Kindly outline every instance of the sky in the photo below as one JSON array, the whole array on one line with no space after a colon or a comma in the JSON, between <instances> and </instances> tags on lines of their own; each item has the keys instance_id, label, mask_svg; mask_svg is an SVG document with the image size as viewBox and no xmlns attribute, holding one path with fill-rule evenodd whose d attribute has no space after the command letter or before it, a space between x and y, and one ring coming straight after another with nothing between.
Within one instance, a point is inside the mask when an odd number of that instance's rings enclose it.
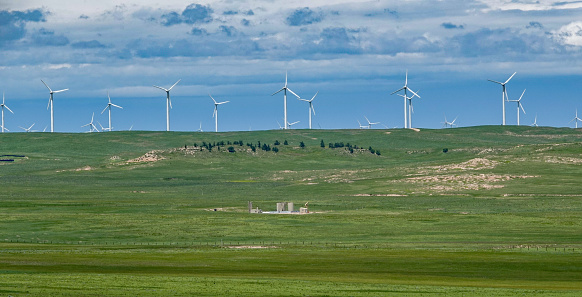
<instances>
[{"instance_id":1,"label":"sky","mask_svg":"<svg viewBox=\"0 0 582 297\"><path fill-rule=\"evenodd\" d=\"M509 100L516 100L526 88L522 101L526 114L519 115L521 124L532 124L536 118L540 126L572 127L576 109L582 109L579 93L582 80L582 1L467 0L345 1L298 0L280 1L254 0L193 1L113 0L90 1L36 0L2 0L0 4L0 89L5 95L5 103L15 114L5 111L5 125L12 133L34 124L33 130L50 130L49 93L41 78L54 90L70 89L54 95L55 132L85 132L94 112L96 125L107 126L107 91L113 103L123 107L112 111L113 130L145 130L164 131L166 127L166 93L152 85L168 88L181 79L171 92L172 106L170 113L171 131L214 131L213 104L209 94L219 101L231 101L218 107L218 131L240 131L278 129L283 123L283 94L270 95L283 87L287 73L288 87L303 98L310 99L318 92L314 102L313 128L324 129L359 128L358 122L381 122L372 128L402 128L404 124L403 98L390 94L403 86L408 70L408 86L422 97L413 99L412 127L441 129L445 117L461 126L498 125L502 123L502 87L487 80L503 81L518 72L507 85ZM288 96L288 122L301 121L292 128L308 129L308 104ZM507 102L507 125L516 125L517 107L516 102Z\"/></svg>"}]
</instances>

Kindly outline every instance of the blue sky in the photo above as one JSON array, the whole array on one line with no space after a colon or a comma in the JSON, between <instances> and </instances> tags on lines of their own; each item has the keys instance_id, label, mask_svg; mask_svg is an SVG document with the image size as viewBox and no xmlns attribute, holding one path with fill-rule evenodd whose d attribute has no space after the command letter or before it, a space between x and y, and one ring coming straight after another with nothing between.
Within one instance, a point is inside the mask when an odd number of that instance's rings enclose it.
<instances>
[{"instance_id":1,"label":"blue sky","mask_svg":"<svg viewBox=\"0 0 582 297\"><path fill-rule=\"evenodd\" d=\"M98 121L107 127L107 113L100 114L106 105L108 90L113 102L125 108L113 110L113 125L115 130L165 130L165 93L151 85L167 87L182 79L172 91L171 129L178 131L196 131L201 123L204 131L214 130L213 104L207 93L228 104L219 106L219 131L276 129L283 120L283 95L270 96L283 86L286 70L289 76L289 87L303 98L311 98L316 92L314 128L358 128L357 121L365 122L364 117L383 123L375 127L403 127L403 98L389 94L403 85L405 72L409 70L409 86L423 97L414 101L413 127L440 128L445 113L448 120L457 117L459 126L501 125L501 87L486 80L505 81L513 72L518 72L507 86L510 99L516 99L527 88L522 102L527 113L521 116L521 124L531 124L536 116L539 125L568 127L577 107L582 112L579 91L582 80L582 1L522 1L518 0L474 1L261 1L257 0L227 1L117 1L5 0L0 3L0 91L5 92L6 103L16 114L5 114L6 127L14 132L35 123L35 129L42 130L50 124L50 114L46 109L49 93L39 79L46 81L53 90L69 88L67 92L55 94L55 132L83 132L94 111ZM288 97L288 121L302 121L294 127L308 127L308 103ZM516 124L516 104L507 105L507 124Z\"/></svg>"}]
</instances>

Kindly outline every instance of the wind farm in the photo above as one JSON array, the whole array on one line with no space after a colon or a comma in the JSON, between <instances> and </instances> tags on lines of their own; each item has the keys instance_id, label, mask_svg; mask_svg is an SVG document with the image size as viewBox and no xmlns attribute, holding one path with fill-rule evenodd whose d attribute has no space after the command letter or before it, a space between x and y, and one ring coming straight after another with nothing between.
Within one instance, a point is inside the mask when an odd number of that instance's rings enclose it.
<instances>
[{"instance_id":1,"label":"wind farm","mask_svg":"<svg viewBox=\"0 0 582 297\"><path fill-rule=\"evenodd\" d=\"M4 1L0 6L0 79L2 128L0 135L0 296L327 296L350 297L391 296L522 296L545 297L582 296L582 133L578 92L582 74L582 2L578 1L248 1L70 1L65 5L57 1Z\"/></svg>"}]
</instances>

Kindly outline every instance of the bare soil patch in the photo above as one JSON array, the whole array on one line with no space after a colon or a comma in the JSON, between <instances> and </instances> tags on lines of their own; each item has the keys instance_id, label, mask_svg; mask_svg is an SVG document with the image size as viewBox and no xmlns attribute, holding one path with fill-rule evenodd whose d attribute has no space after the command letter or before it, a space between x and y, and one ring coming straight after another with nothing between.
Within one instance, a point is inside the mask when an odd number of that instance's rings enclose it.
<instances>
[{"instance_id":1,"label":"bare soil patch","mask_svg":"<svg viewBox=\"0 0 582 297\"><path fill-rule=\"evenodd\" d=\"M158 150L153 150L135 159L128 160L127 163L137 163L150 162L154 162L165 159L163 156L157 155L162 152Z\"/></svg>"}]
</instances>

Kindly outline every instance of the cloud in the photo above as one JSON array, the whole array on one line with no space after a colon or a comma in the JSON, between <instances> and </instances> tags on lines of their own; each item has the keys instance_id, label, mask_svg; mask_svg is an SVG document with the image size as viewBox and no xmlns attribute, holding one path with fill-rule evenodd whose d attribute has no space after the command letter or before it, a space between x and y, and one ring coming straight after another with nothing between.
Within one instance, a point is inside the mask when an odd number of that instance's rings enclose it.
<instances>
[{"instance_id":1,"label":"cloud","mask_svg":"<svg viewBox=\"0 0 582 297\"><path fill-rule=\"evenodd\" d=\"M89 16L88 16L84 14L83 14L79 16L79 19L89 19Z\"/></svg>"},{"instance_id":2,"label":"cloud","mask_svg":"<svg viewBox=\"0 0 582 297\"><path fill-rule=\"evenodd\" d=\"M22 39L26 34L26 22L46 22L45 16L49 14L49 12L39 9L33 9L35 10L19 11L8 11L4 10L0 11L0 45L13 41Z\"/></svg>"},{"instance_id":3,"label":"cloud","mask_svg":"<svg viewBox=\"0 0 582 297\"><path fill-rule=\"evenodd\" d=\"M456 36L451 39L446 46L447 52L457 54L468 57L473 57L497 55L507 55L503 59L515 58L526 59L528 54L537 54L554 52L559 50L548 36L537 34L526 34L514 29L508 28L494 29L485 28L465 34Z\"/></svg>"},{"instance_id":4,"label":"cloud","mask_svg":"<svg viewBox=\"0 0 582 297\"><path fill-rule=\"evenodd\" d=\"M219 31L223 33L227 36L231 37L237 34L238 32L235 27L231 26L228 26L222 25L220 26L219 27Z\"/></svg>"},{"instance_id":5,"label":"cloud","mask_svg":"<svg viewBox=\"0 0 582 297\"><path fill-rule=\"evenodd\" d=\"M444 22L446 23L442 23L441 26L446 29L464 29L464 25L456 25L450 22Z\"/></svg>"},{"instance_id":6,"label":"cloud","mask_svg":"<svg viewBox=\"0 0 582 297\"><path fill-rule=\"evenodd\" d=\"M166 26L170 26L184 23L189 24L208 23L212 21L213 19L211 15L213 13L213 9L209 5L205 6L198 4L189 4L180 15L176 12L171 12L167 14L162 15L162 24Z\"/></svg>"},{"instance_id":7,"label":"cloud","mask_svg":"<svg viewBox=\"0 0 582 297\"><path fill-rule=\"evenodd\" d=\"M246 27L250 26L250 21L246 19L242 19L241 21L241 25L246 26Z\"/></svg>"},{"instance_id":8,"label":"cloud","mask_svg":"<svg viewBox=\"0 0 582 297\"><path fill-rule=\"evenodd\" d=\"M557 31L553 32L554 36L554 39L564 45L575 46L582 47L582 22L572 22L557 30Z\"/></svg>"},{"instance_id":9,"label":"cloud","mask_svg":"<svg viewBox=\"0 0 582 297\"><path fill-rule=\"evenodd\" d=\"M193 27L190 33L191 34L196 36L207 35L208 35L208 33L205 29L201 28Z\"/></svg>"},{"instance_id":10,"label":"cloud","mask_svg":"<svg viewBox=\"0 0 582 297\"><path fill-rule=\"evenodd\" d=\"M299 26L322 22L323 18L323 14L314 12L314 11L307 7L299 9L295 10L291 15L287 17L286 21L288 25L293 26Z\"/></svg>"},{"instance_id":11,"label":"cloud","mask_svg":"<svg viewBox=\"0 0 582 297\"><path fill-rule=\"evenodd\" d=\"M76 42L71 44L71 47L78 49L90 49L100 48L104 48L108 47L96 40L92 40L90 41L84 41Z\"/></svg>"},{"instance_id":12,"label":"cloud","mask_svg":"<svg viewBox=\"0 0 582 297\"><path fill-rule=\"evenodd\" d=\"M532 28L537 29L542 29L545 27L539 22L537 22L533 21L529 23L526 27L528 29Z\"/></svg>"},{"instance_id":13,"label":"cloud","mask_svg":"<svg viewBox=\"0 0 582 297\"><path fill-rule=\"evenodd\" d=\"M69 39L63 35L55 35L54 31L42 28L33 33L31 37L34 44L41 46L64 46L69 44Z\"/></svg>"}]
</instances>

